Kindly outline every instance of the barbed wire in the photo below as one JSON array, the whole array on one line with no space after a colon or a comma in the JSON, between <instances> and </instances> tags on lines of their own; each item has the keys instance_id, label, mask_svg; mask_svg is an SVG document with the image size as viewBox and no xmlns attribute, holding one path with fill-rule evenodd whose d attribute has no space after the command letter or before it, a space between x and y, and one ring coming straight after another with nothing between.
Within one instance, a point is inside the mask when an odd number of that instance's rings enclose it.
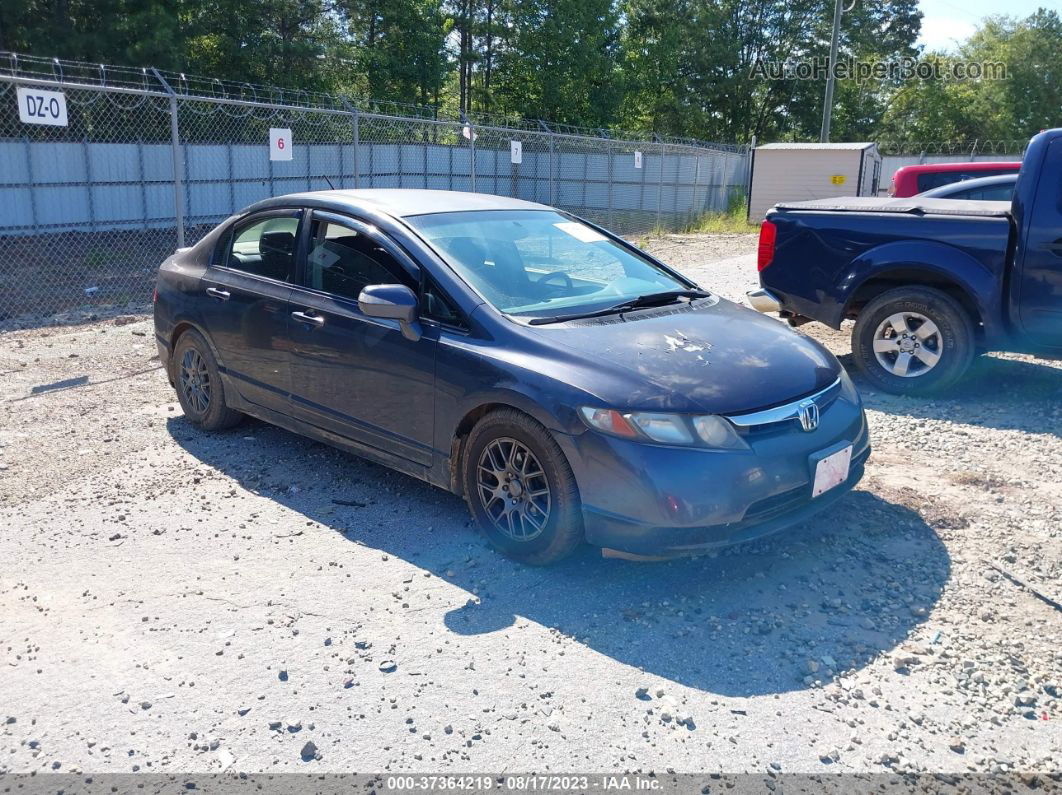
<instances>
[{"instance_id":1,"label":"barbed wire","mask_svg":"<svg viewBox=\"0 0 1062 795\"><path fill-rule=\"evenodd\" d=\"M745 145L705 141L696 138L661 135L653 132L582 126L504 114L476 112L465 115L432 105L421 105L361 96L343 92L331 93L215 78L144 67L118 66L36 56L0 51L0 73L17 78L78 87L142 92L157 95L175 94L183 98L302 109L373 113L412 119L465 124L475 127L488 127L635 142L648 142L729 152L743 152Z\"/></svg>"},{"instance_id":2,"label":"barbed wire","mask_svg":"<svg viewBox=\"0 0 1062 795\"><path fill-rule=\"evenodd\" d=\"M944 141L900 141L882 140L877 143L879 152L885 155L911 156L920 155L954 155L985 156L990 154L1007 155L1022 155L1029 144L1029 139L974 139L970 140Z\"/></svg>"}]
</instances>

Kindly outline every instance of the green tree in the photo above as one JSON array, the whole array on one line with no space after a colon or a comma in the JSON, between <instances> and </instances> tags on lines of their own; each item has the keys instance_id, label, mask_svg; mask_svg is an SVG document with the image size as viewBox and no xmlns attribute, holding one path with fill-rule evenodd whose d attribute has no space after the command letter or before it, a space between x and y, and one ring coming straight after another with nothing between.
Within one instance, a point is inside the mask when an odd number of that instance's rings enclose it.
<instances>
[{"instance_id":1,"label":"green tree","mask_svg":"<svg viewBox=\"0 0 1062 795\"><path fill-rule=\"evenodd\" d=\"M0 3L0 49L28 54L98 63L129 65L149 64L162 68L177 68L183 66L187 43L187 25L188 3L183 0L172 3L150 0L25 0L21 2Z\"/></svg>"},{"instance_id":2,"label":"green tree","mask_svg":"<svg viewBox=\"0 0 1062 795\"><path fill-rule=\"evenodd\" d=\"M1007 76L1004 80L985 79L973 82L973 110L983 121L980 137L1010 139L1030 137L1042 129L1062 124L1062 21L1057 11L1041 9L1021 21L1008 17L990 18L960 49L962 59L973 62L1000 63L1006 67Z\"/></svg>"},{"instance_id":3,"label":"green tree","mask_svg":"<svg viewBox=\"0 0 1062 795\"><path fill-rule=\"evenodd\" d=\"M618 67L620 40L620 17L613 0L520 0L505 7L506 23L500 31L492 61L490 94L493 107L504 113L565 123L593 126L607 126L614 123L622 94L622 75Z\"/></svg>"},{"instance_id":4,"label":"green tree","mask_svg":"<svg viewBox=\"0 0 1062 795\"><path fill-rule=\"evenodd\" d=\"M958 56L929 53L923 59L941 64L948 73L957 62L983 65L986 76L979 79L949 80L911 79L892 88L876 131L883 140L950 145L971 145L977 141L991 148L994 141L1017 141L1029 138L1040 130L1058 124L1062 102L1062 23L1057 12L1042 9L1022 21L1007 17L990 18L959 50ZM1006 70L1005 79L993 79L986 70L994 65L1002 65Z\"/></svg>"},{"instance_id":5,"label":"green tree","mask_svg":"<svg viewBox=\"0 0 1062 795\"><path fill-rule=\"evenodd\" d=\"M258 0L252 3L245 0L213 0L203 3L191 16L190 27L194 33L189 40L186 58L188 72L228 79L310 90L324 90L333 86L336 80L337 59L346 55L340 29L329 0Z\"/></svg>"},{"instance_id":6,"label":"green tree","mask_svg":"<svg viewBox=\"0 0 1062 795\"><path fill-rule=\"evenodd\" d=\"M627 21L625 48L629 90L624 103L624 115L629 124L669 129L680 134L724 140L748 140L750 136L816 138L822 110L823 80L763 79L755 67L788 62L793 64L827 58L833 3L829 0L677 0L627 0L623 10ZM844 17L840 47L841 58L912 54L921 19L914 0L870 0L856 4ZM838 135L846 135L871 124L876 110L873 98L845 87L838 89L838 104L850 109L839 114Z\"/></svg>"},{"instance_id":7,"label":"green tree","mask_svg":"<svg viewBox=\"0 0 1062 795\"><path fill-rule=\"evenodd\" d=\"M339 6L353 55L346 82L368 96L400 102L424 104L437 103L450 65L445 46L447 35L452 25L438 0L343 0Z\"/></svg>"}]
</instances>

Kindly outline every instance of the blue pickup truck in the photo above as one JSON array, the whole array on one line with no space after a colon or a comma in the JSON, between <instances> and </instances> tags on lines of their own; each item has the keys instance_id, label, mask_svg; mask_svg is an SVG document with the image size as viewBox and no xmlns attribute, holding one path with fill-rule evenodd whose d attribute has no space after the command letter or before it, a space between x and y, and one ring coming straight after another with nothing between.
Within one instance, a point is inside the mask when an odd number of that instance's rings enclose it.
<instances>
[{"instance_id":1,"label":"blue pickup truck","mask_svg":"<svg viewBox=\"0 0 1062 795\"><path fill-rule=\"evenodd\" d=\"M1035 136L1027 149L1012 202L955 200L914 197L901 199L841 198L779 204L769 211L761 227L758 256L761 288L747 295L752 306L762 312L777 312L794 326L814 320L838 329L845 319L854 319L852 346L855 363L874 386L893 393L918 394L945 388L960 379L976 354L996 350L1030 353L1047 358L1062 358L1062 129L1052 129Z\"/></svg>"}]
</instances>

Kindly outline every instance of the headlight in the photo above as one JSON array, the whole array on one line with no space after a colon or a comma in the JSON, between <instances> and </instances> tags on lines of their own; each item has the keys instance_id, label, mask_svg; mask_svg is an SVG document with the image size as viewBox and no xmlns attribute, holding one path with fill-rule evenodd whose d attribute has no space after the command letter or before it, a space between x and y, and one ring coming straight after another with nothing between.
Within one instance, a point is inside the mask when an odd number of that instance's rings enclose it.
<instances>
[{"instance_id":1,"label":"headlight","mask_svg":"<svg viewBox=\"0 0 1062 795\"><path fill-rule=\"evenodd\" d=\"M710 447L725 449L745 448L747 446L737 433L732 424L723 418L711 415L693 417L693 424L699 437Z\"/></svg>"},{"instance_id":2,"label":"headlight","mask_svg":"<svg viewBox=\"0 0 1062 795\"><path fill-rule=\"evenodd\" d=\"M719 449L747 449L746 445L729 422L723 418L711 415L695 416L648 412L622 412L617 410L582 406L579 411L583 419L590 427L608 434L626 438L663 444L688 446L701 445Z\"/></svg>"}]
</instances>

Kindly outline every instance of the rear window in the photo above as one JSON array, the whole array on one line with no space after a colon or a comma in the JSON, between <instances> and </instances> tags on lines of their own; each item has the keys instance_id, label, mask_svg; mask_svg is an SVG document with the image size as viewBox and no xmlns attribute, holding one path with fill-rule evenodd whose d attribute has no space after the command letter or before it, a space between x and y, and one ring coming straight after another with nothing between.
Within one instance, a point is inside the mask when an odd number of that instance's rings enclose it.
<instances>
[{"instance_id":1,"label":"rear window","mask_svg":"<svg viewBox=\"0 0 1062 795\"><path fill-rule=\"evenodd\" d=\"M917 178L917 188L919 193L935 188L970 179L1014 173L1014 169L986 169L967 172L930 172L919 174Z\"/></svg>"}]
</instances>

